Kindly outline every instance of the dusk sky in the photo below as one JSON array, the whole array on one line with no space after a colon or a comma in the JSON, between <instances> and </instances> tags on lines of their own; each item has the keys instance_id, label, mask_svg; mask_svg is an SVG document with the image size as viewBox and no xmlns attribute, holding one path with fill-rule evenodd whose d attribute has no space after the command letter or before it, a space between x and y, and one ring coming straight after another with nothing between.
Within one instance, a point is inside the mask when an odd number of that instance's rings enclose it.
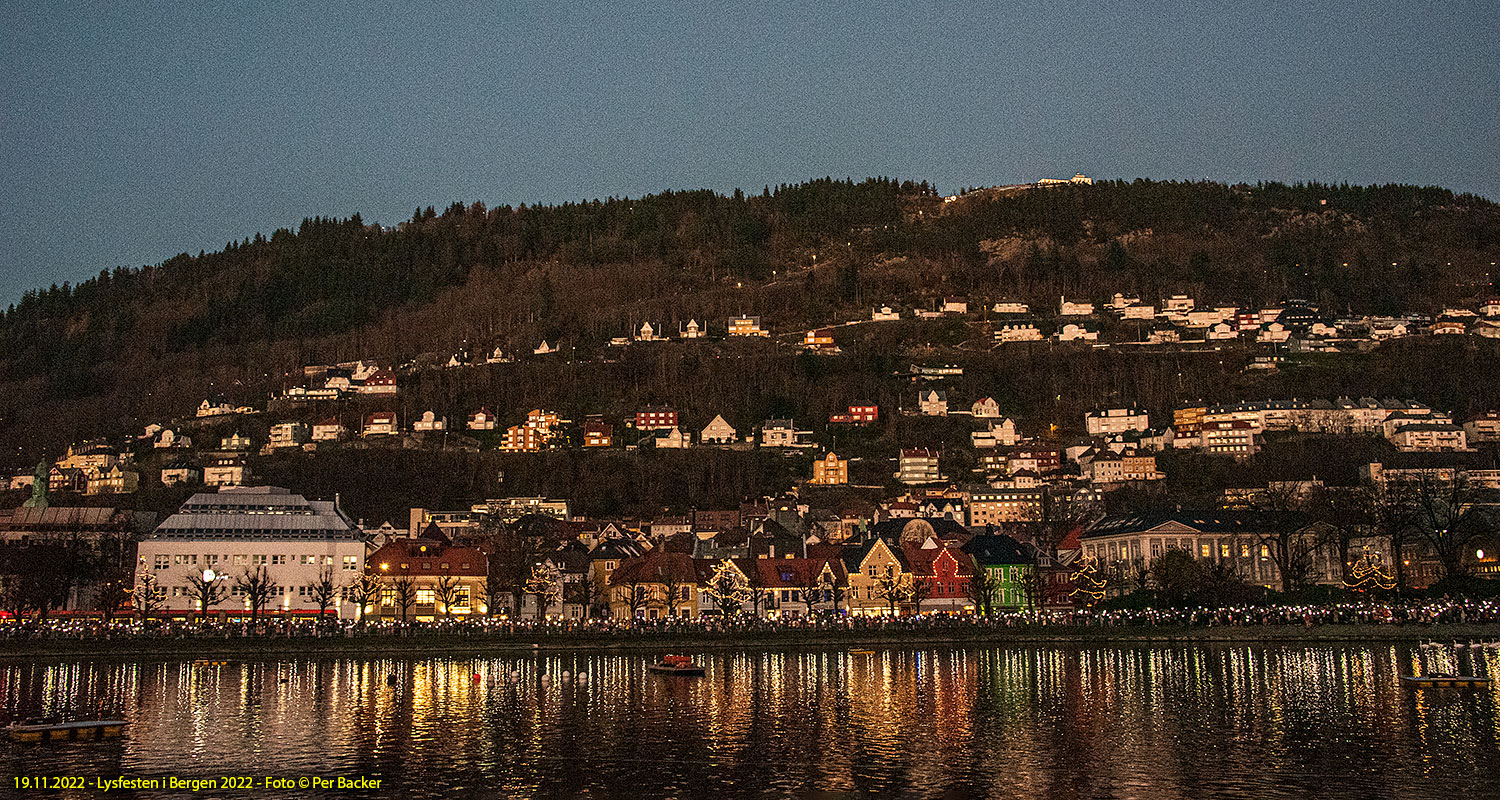
<instances>
[{"instance_id":1,"label":"dusk sky","mask_svg":"<svg viewBox=\"0 0 1500 800\"><path fill-rule=\"evenodd\" d=\"M942 191L1045 177L1262 179L1434 184L1500 198L1500 2L1127 2L1100 4L1053 0L1039 3L776 4L480 3L447 6L310 3L6 3L0 123L0 304L14 301L28 288L91 276L103 268L140 265L298 223L306 215L347 216L394 224L422 205L543 203L690 188L749 189L823 176L927 178Z\"/></svg>"}]
</instances>

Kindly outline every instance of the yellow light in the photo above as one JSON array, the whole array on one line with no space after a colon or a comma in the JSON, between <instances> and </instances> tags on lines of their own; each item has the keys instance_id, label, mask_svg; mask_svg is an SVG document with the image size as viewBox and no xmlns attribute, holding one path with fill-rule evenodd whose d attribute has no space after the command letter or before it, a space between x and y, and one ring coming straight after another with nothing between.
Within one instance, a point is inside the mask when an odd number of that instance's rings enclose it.
<instances>
[{"instance_id":1,"label":"yellow light","mask_svg":"<svg viewBox=\"0 0 1500 800\"><path fill-rule=\"evenodd\" d=\"M381 563L380 565L380 569L383 570L388 570L389 568L389 564L387 563Z\"/></svg>"},{"instance_id":2,"label":"yellow light","mask_svg":"<svg viewBox=\"0 0 1500 800\"><path fill-rule=\"evenodd\" d=\"M1481 549L1476 551L1476 558L1481 559L1485 558L1485 552Z\"/></svg>"}]
</instances>

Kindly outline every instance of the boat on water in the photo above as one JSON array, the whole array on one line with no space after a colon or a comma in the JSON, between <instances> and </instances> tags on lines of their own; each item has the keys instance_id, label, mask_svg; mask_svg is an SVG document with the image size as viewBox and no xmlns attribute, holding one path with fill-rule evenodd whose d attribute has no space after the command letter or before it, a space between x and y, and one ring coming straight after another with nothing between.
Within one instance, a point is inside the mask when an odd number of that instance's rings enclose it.
<instances>
[{"instance_id":1,"label":"boat on water","mask_svg":"<svg viewBox=\"0 0 1500 800\"><path fill-rule=\"evenodd\" d=\"M847 652L852 655L872 655L876 652L872 649L852 649Z\"/></svg>"},{"instance_id":2,"label":"boat on water","mask_svg":"<svg viewBox=\"0 0 1500 800\"><path fill-rule=\"evenodd\" d=\"M69 722L55 721L26 721L12 724L5 729L12 740L19 742L84 741L120 737L126 723L122 720L86 720Z\"/></svg>"},{"instance_id":3,"label":"boat on water","mask_svg":"<svg viewBox=\"0 0 1500 800\"><path fill-rule=\"evenodd\" d=\"M197 659L192 663L196 666L208 667L209 666L226 666L230 664L231 661L219 659Z\"/></svg>"},{"instance_id":4,"label":"boat on water","mask_svg":"<svg viewBox=\"0 0 1500 800\"><path fill-rule=\"evenodd\" d=\"M1484 688L1490 685L1490 679L1486 677L1455 675L1443 673L1430 673L1425 675L1415 676L1401 676L1401 680L1407 685L1416 688Z\"/></svg>"},{"instance_id":5,"label":"boat on water","mask_svg":"<svg viewBox=\"0 0 1500 800\"><path fill-rule=\"evenodd\" d=\"M694 665L689 657L669 655L663 657L661 661L647 666L648 671L654 674L670 676L695 677L703 677L706 673L706 669L702 666Z\"/></svg>"}]
</instances>

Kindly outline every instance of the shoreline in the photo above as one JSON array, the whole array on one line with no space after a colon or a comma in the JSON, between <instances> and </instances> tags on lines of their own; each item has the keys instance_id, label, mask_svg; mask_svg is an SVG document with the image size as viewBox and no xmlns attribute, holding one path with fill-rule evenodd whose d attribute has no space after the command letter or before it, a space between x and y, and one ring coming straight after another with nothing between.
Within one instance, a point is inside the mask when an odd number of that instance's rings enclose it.
<instances>
[{"instance_id":1,"label":"shoreline","mask_svg":"<svg viewBox=\"0 0 1500 800\"><path fill-rule=\"evenodd\" d=\"M587 633L508 633L460 635L430 634L299 637L198 637L110 640L5 640L0 647L0 664L62 659L147 660L187 660L209 658L264 660L309 657L429 657L573 652L632 653L671 650L766 650L862 647L1044 646L1065 645L1125 646L1149 644L1330 644L1484 641L1500 640L1500 624L1371 625L1332 624L1311 626L1277 625L1205 627L1169 626L1057 626L939 630L857 630Z\"/></svg>"}]
</instances>

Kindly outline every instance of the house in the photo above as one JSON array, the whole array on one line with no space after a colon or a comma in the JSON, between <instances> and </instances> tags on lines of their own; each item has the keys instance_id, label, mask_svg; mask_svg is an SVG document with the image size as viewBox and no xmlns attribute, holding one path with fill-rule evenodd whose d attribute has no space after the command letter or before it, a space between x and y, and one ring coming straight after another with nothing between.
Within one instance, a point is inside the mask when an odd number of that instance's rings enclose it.
<instances>
[{"instance_id":1,"label":"house","mask_svg":"<svg viewBox=\"0 0 1500 800\"><path fill-rule=\"evenodd\" d=\"M676 428L679 424L678 412L670 408L661 406L648 406L637 411L634 420L634 425L636 429L644 431L658 431Z\"/></svg>"},{"instance_id":2,"label":"house","mask_svg":"<svg viewBox=\"0 0 1500 800\"><path fill-rule=\"evenodd\" d=\"M851 616L899 615L906 605L911 574L901 545L873 535L864 544L846 549L844 557L848 583L847 605Z\"/></svg>"},{"instance_id":3,"label":"house","mask_svg":"<svg viewBox=\"0 0 1500 800\"><path fill-rule=\"evenodd\" d=\"M203 480L206 485L224 487L237 487L245 484L249 476L245 455L241 453L218 453L208 457L203 468Z\"/></svg>"},{"instance_id":4,"label":"house","mask_svg":"<svg viewBox=\"0 0 1500 800\"><path fill-rule=\"evenodd\" d=\"M1200 423L1198 430L1199 447L1209 453L1232 456L1238 459L1248 458L1260 450L1254 423L1246 420L1217 420Z\"/></svg>"},{"instance_id":5,"label":"house","mask_svg":"<svg viewBox=\"0 0 1500 800\"><path fill-rule=\"evenodd\" d=\"M662 341L666 338L658 334L657 328L649 322L643 322L641 326L635 335L635 340L644 342L655 341Z\"/></svg>"},{"instance_id":6,"label":"house","mask_svg":"<svg viewBox=\"0 0 1500 800\"><path fill-rule=\"evenodd\" d=\"M712 607L712 602L703 592L713 578L715 565L707 559L697 559L687 554L662 551L658 549L636 557L623 559L609 574L607 582L610 613L613 618L631 619L696 618Z\"/></svg>"},{"instance_id":7,"label":"house","mask_svg":"<svg viewBox=\"0 0 1500 800\"><path fill-rule=\"evenodd\" d=\"M396 413L392 411L377 411L365 416L361 435L366 437L380 435L393 435L399 432Z\"/></svg>"},{"instance_id":8,"label":"house","mask_svg":"<svg viewBox=\"0 0 1500 800\"><path fill-rule=\"evenodd\" d=\"M1233 326L1227 322L1221 321L1208 327L1205 337L1207 340L1214 341L1236 339L1239 335L1238 330Z\"/></svg>"},{"instance_id":9,"label":"house","mask_svg":"<svg viewBox=\"0 0 1500 800\"><path fill-rule=\"evenodd\" d=\"M721 415L716 415L700 433L699 441L703 444L733 444L737 439L737 431L728 424Z\"/></svg>"},{"instance_id":10,"label":"house","mask_svg":"<svg viewBox=\"0 0 1500 800\"><path fill-rule=\"evenodd\" d=\"M1256 342L1267 343L1286 342L1290 337L1290 332L1279 322L1266 323L1261 326L1256 338Z\"/></svg>"},{"instance_id":11,"label":"house","mask_svg":"<svg viewBox=\"0 0 1500 800\"><path fill-rule=\"evenodd\" d=\"M918 399L918 409L921 414L927 416L947 416L948 405L946 392L941 390L927 390L920 393Z\"/></svg>"},{"instance_id":12,"label":"house","mask_svg":"<svg viewBox=\"0 0 1500 800\"><path fill-rule=\"evenodd\" d=\"M235 407L222 400L213 400L205 399L200 404L196 413L197 418L214 416L227 415L236 413Z\"/></svg>"},{"instance_id":13,"label":"house","mask_svg":"<svg viewBox=\"0 0 1500 800\"><path fill-rule=\"evenodd\" d=\"M482 408L468 416L466 425L469 430L494 430L496 426L496 418L493 412L486 407Z\"/></svg>"},{"instance_id":14,"label":"house","mask_svg":"<svg viewBox=\"0 0 1500 800\"><path fill-rule=\"evenodd\" d=\"M1471 444L1500 442L1500 411L1489 411L1468 421L1463 424L1467 442Z\"/></svg>"},{"instance_id":15,"label":"house","mask_svg":"<svg viewBox=\"0 0 1500 800\"><path fill-rule=\"evenodd\" d=\"M396 377L393 372L387 369L376 369L354 388L358 394L384 396L395 395L398 391Z\"/></svg>"},{"instance_id":16,"label":"house","mask_svg":"<svg viewBox=\"0 0 1500 800\"><path fill-rule=\"evenodd\" d=\"M1479 316L1486 317L1500 317L1500 297L1491 297L1480 304L1478 312Z\"/></svg>"},{"instance_id":17,"label":"house","mask_svg":"<svg viewBox=\"0 0 1500 800\"><path fill-rule=\"evenodd\" d=\"M654 446L659 449L685 449L691 445L690 438L677 427L674 426L660 433L653 438Z\"/></svg>"},{"instance_id":18,"label":"house","mask_svg":"<svg viewBox=\"0 0 1500 800\"><path fill-rule=\"evenodd\" d=\"M1338 553L1318 536L1316 529L1304 515L1284 512L1217 510L1146 514L1117 515L1104 518L1084 531L1080 539L1083 555L1095 560L1104 574L1114 576L1105 591L1111 595L1127 593L1138 578L1169 550L1180 550L1199 560L1222 564L1250 584L1280 589L1281 577L1272 547L1277 541L1298 541L1298 550L1304 553L1310 579L1316 583L1337 585L1342 579L1344 568Z\"/></svg>"},{"instance_id":19,"label":"house","mask_svg":"<svg viewBox=\"0 0 1500 800\"><path fill-rule=\"evenodd\" d=\"M809 330L804 336L802 346L807 349L830 354L836 353L840 350L834 342L832 330L827 328Z\"/></svg>"},{"instance_id":20,"label":"house","mask_svg":"<svg viewBox=\"0 0 1500 800\"><path fill-rule=\"evenodd\" d=\"M542 340L540 344L532 350L534 355L541 355L554 353L558 351L558 348L550 344L546 340Z\"/></svg>"},{"instance_id":21,"label":"house","mask_svg":"<svg viewBox=\"0 0 1500 800\"><path fill-rule=\"evenodd\" d=\"M1065 323L1055 336L1059 342L1085 341L1096 341L1099 336L1098 332L1074 323Z\"/></svg>"},{"instance_id":22,"label":"house","mask_svg":"<svg viewBox=\"0 0 1500 800\"><path fill-rule=\"evenodd\" d=\"M996 422L990 422L985 430L972 432L971 437L971 444L976 448L1010 447L1016 445L1019 439L1016 423L1011 418L1005 418Z\"/></svg>"},{"instance_id":23,"label":"house","mask_svg":"<svg viewBox=\"0 0 1500 800\"><path fill-rule=\"evenodd\" d=\"M997 343L1006 343L1042 341L1044 337L1036 326L1030 323L1003 324L999 329L994 331L993 335Z\"/></svg>"},{"instance_id":24,"label":"house","mask_svg":"<svg viewBox=\"0 0 1500 800\"><path fill-rule=\"evenodd\" d=\"M1181 341L1181 330L1170 324L1158 324L1153 327L1146 341L1146 344L1164 344L1177 343Z\"/></svg>"},{"instance_id":25,"label":"house","mask_svg":"<svg viewBox=\"0 0 1500 800\"><path fill-rule=\"evenodd\" d=\"M980 535L972 538L962 546L962 551L973 559L976 568L987 575L989 609L975 609L981 612L990 611L1014 611L1032 608L1035 591L1032 579L1034 559L1028 548L1009 536L999 535Z\"/></svg>"},{"instance_id":26,"label":"house","mask_svg":"<svg viewBox=\"0 0 1500 800\"><path fill-rule=\"evenodd\" d=\"M1117 485L1137 482L1161 480L1166 476L1156 470L1156 459L1154 455L1147 455L1128 452L1119 454L1106 450L1095 455L1089 462L1089 478L1095 485Z\"/></svg>"},{"instance_id":27,"label":"house","mask_svg":"<svg viewBox=\"0 0 1500 800\"><path fill-rule=\"evenodd\" d=\"M847 574L842 560L836 550L828 557L796 557L744 559L733 564L744 574L753 571L758 578L754 588L765 593L765 614L771 618L805 616L820 610L837 610L847 592Z\"/></svg>"},{"instance_id":28,"label":"house","mask_svg":"<svg viewBox=\"0 0 1500 800\"><path fill-rule=\"evenodd\" d=\"M273 450L299 447L310 440L310 430L305 423L294 421L275 424L269 430L267 447Z\"/></svg>"},{"instance_id":29,"label":"house","mask_svg":"<svg viewBox=\"0 0 1500 800\"><path fill-rule=\"evenodd\" d=\"M833 451L829 451L825 456L813 461L812 476L808 483L816 485L841 485L849 483L848 470L848 460L839 458Z\"/></svg>"},{"instance_id":30,"label":"house","mask_svg":"<svg viewBox=\"0 0 1500 800\"><path fill-rule=\"evenodd\" d=\"M971 407L971 413L976 418L997 418L1001 415L998 403L991 397L987 396L975 402Z\"/></svg>"},{"instance_id":31,"label":"house","mask_svg":"<svg viewBox=\"0 0 1500 800\"><path fill-rule=\"evenodd\" d=\"M1458 319L1442 319L1431 325L1430 332L1433 335L1463 335L1467 333L1467 328L1464 322Z\"/></svg>"},{"instance_id":32,"label":"house","mask_svg":"<svg viewBox=\"0 0 1500 800\"><path fill-rule=\"evenodd\" d=\"M911 572L911 583L916 590L911 593L914 613L971 613L976 609L969 589L975 566L972 557L957 546L940 544L931 538L922 543L904 542L902 546L907 564Z\"/></svg>"},{"instance_id":33,"label":"house","mask_svg":"<svg viewBox=\"0 0 1500 800\"><path fill-rule=\"evenodd\" d=\"M883 306L872 311L872 321L894 321L900 318L900 313L889 306Z\"/></svg>"},{"instance_id":34,"label":"house","mask_svg":"<svg viewBox=\"0 0 1500 800\"><path fill-rule=\"evenodd\" d=\"M202 471L196 466L185 459L178 459L168 464L162 468L160 478L163 485L170 486L193 484L199 482L202 477Z\"/></svg>"},{"instance_id":35,"label":"house","mask_svg":"<svg viewBox=\"0 0 1500 800\"><path fill-rule=\"evenodd\" d=\"M276 486L226 488L192 495L179 509L143 538L138 547L136 585L149 576L161 590L165 612L178 614L198 610L198 598L189 579L194 575L227 581L223 603L208 612L242 617L252 603L237 581L255 572L263 574L274 588L262 598L264 613L316 613L321 609L314 587L331 574L330 612L348 620L358 616L357 602L338 590L357 581L364 568L365 545L362 532L334 501L310 501Z\"/></svg>"},{"instance_id":36,"label":"house","mask_svg":"<svg viewBox=\"0 0 1500 800\"><path fill-rule=\"evenodd\" d=\"M157 449L192 448L192 438L185 435L181 435L172 429L163 429L153 443L153 447Z\"/></svg>"},{"instance_id":37,"label":"house","mask_svg":"<svg viewBox=\"0 0 1500 800\"><path fill-rule=\"evenodd\" d=\"M613 443L613 425L605 421L601 415L591 415L586 417L583 426L583 447L610 447Z\"/></svg>"},{"instance_id":38,"label":"house","mask_svg":"<svg viewBox=\"0 0 1500 800\"><path fill-rule=\"evenodd\" d=\"M1067 301L1065 297L1060 297L1058 316L1064 317L1077 316L1092 316L1094 313L1094 308L1092 303L1080 303Z\"/></svg>"},{"instance_id":39,"label":"house","mask_svg":"<svg viewBox=\"0 0 1500 800\"><path fill-rule=\"evenodd\" d=\"M1119 313L1122 320L1142 320L1147 321L1154 320L1156 316L1156 311L1153 305L1137 302L1119 309Z\"/></svg>"},{"instance_id":40,"label":"house","mask_svg":"<svg viewBox=\"0 0 1500 800\"><path fill-rule=\"evenodd\" d=\"M849 405L846 413L834 414L829 417L829 424L869 425L878 421L878 405Z\"/></svg>"},{"instance_id":41,"label":"house","mask_svg":"<svg viewBox=\"0 0 1500 800\"><path fill-rule=\"evenodd\" d=\"M1193 299L1185 295L1173 295L1163 303L1163 312L1182 314L1184 315L1193 310L1195 303Z\"/></svg>"},{"instance_id":42,"label":"house","mask_svg":"<svg viewBox=\"0 0 1500 800\"><path fill-rule=\"evenodd\" d=\"M685 324L680 324L679 329L679 338L684 339L692 339L703 338L704 334L699 323L695 319L691 319Z\"/></svg>"},{"instance_id":43,"label":"house","mask_svg":"<svg viewBox=\"0 0 1500 800\"><path fill-rule=\"evenodd\" d=\"M88 480L88 470L82 468L64 467L53 465L48 471L48 489L49 493L69 492L82 494L86 491Z\"/></svg>"},{"instance_id":44,"label":"house","mask_svg":"<svg viewBox=\"0 0 1500 800\"><path fill-rule=\"evenodd\" d=\"M139 485L139 476L137 472L125 470L117 464L105 470L99 471L86 471L88 476L84 494L89 495L114 494L124 494L137 492Z\"/></svg>"},{"instance_id":45,"label":"house","mask_svg":"<svg viewBox=\"0 0 1500 800\"><path fill-rule=\"evenodd\" d=\"M1136 431L1146 431L1149 427L1149 415L1144 411L1134 407L1124 407L1120 408L1098 409L1085 413L1086 432L1091 436L1097 436Z\"/></svg>"},{"instance_id":46,"label":"house","mask_svg":"<svg viewBox=\"0 0 1500 800\"><path fill-rule=\"evenodd\" d=\"M503 435L498 449L505 452L539 452L543 449L550 437L538 428L524 424L507 428Z\"/></svg>"},{"instance_id":47,"label":"house","mask_svg":"<svg viewBox=\"0 0 1500 800\"><path fill-rule=\"evenodd\" d=\"M436 523L431 523L419 536L391 538L364 558L363 575L379 585L378 601L371 606L370 613L387 620L420 621L482 615L489 612L485 584L488 573L488 562L485 553L477 547L456 546Z\"/></svg>"},{"instance_id":48,"label":"house","mask_svg":"<svg viewBox=\"0 0 1500 800\"><path fill-rule=\"evenodd\" d=\"M348 431L337 419L331 417L314 424L311 430L311 440L315 442L324 441L337 441L347 436Z\"/></svg>"},{"instance_id":49,"label":"house","mask_svg":"<svg viewBox=\"0 0 1500 800\"><path fill-rule=\"evenodd\" d=\"M800 441L800 437L810 435L812 431L796 431L791 420L781 419L773 419L762 423L760 447L797 447L806 446Z\"/></svg>"},{"instance_id":50,"label":"house","mask_svg":"<svg viewBox=\"0 0 1500 800\"><path fill-rule=\"evenodd\" d=\"M992 308L993 313L1005 315L1025 315L1029 314L1029 305L1024 303L1009 301L1002 301L994 304Z\"/></svg>"},{"instance_id":51,"label":"house","mask_svg":"<svg viewBox=\"0 0 1500 800\"><path fill-rule=\"evenodd\" d=\"M906 485L918 485L941 482L942 478L939 469L938 451L922 448L901 449L898 462L898 470L895 474L896 479Z\"/></svg>"},{"instance_id":52,"label":"house","mask_svg":"<svg viewBox=\"0 0 1500 800\"><path fill-rule=\"evenodd\" d=\"M769 332L762 328L760 316L739 315L728 320L728 336L746 336L769 337Z\"/></svg>"},{"instance_id":53,"label":"house","mask_svg":"<svg viewBox=\"0 0 1500 800\"><path fill-rule=\"evenodd\" d=\"M430 432L443 431L447 429L447 422L445 417L439 417L433 410L428 410L423 412L419 418L413 424L412 429L416 432Z\"/></svg>"},{"instance_id":54,"label":"house","mask_svg":"<svg viewBox=\"0 0 1500 800\"><path fill-rule=\"evenodd\" d=\"M968 313L967 302L965 298L953 296L949 296L944 298L941 310L944 314L958 314L962 315Z\"/></svg>"},{"instance_id":55,"label":"house","mask_svg":"<svg viewBox=\"0 0 1500 800\"><path fill-rule=\"evenodd\" d=\"M492 364L509 363L514 360L507 356L500 346L496 346L486 358L486 364Z\"/></svg>"},{"instance_id":56,"label":"house","mask_svg":"<svg viewBox=\"0 0 1500 800\"><path fill-rule=\"evenodd\" d=\"M1464 428L1449 423L1416 423L1400 426L1390 438L1391 443L1399 450L1411 452L1464 451L1468 450L1466 434Z\"/></svg>"},{"instance_id":57,"label":"house","mask_svg":"<svg viewBox=\"0 0 1500 800\"><path fill-rule=\"evenodd\" d=\"M230 436L220 440L220 450L233 451L242 451L251 449L253 443L250 437L243 435L237 431Z\"/></svg>"}]
</instances>

